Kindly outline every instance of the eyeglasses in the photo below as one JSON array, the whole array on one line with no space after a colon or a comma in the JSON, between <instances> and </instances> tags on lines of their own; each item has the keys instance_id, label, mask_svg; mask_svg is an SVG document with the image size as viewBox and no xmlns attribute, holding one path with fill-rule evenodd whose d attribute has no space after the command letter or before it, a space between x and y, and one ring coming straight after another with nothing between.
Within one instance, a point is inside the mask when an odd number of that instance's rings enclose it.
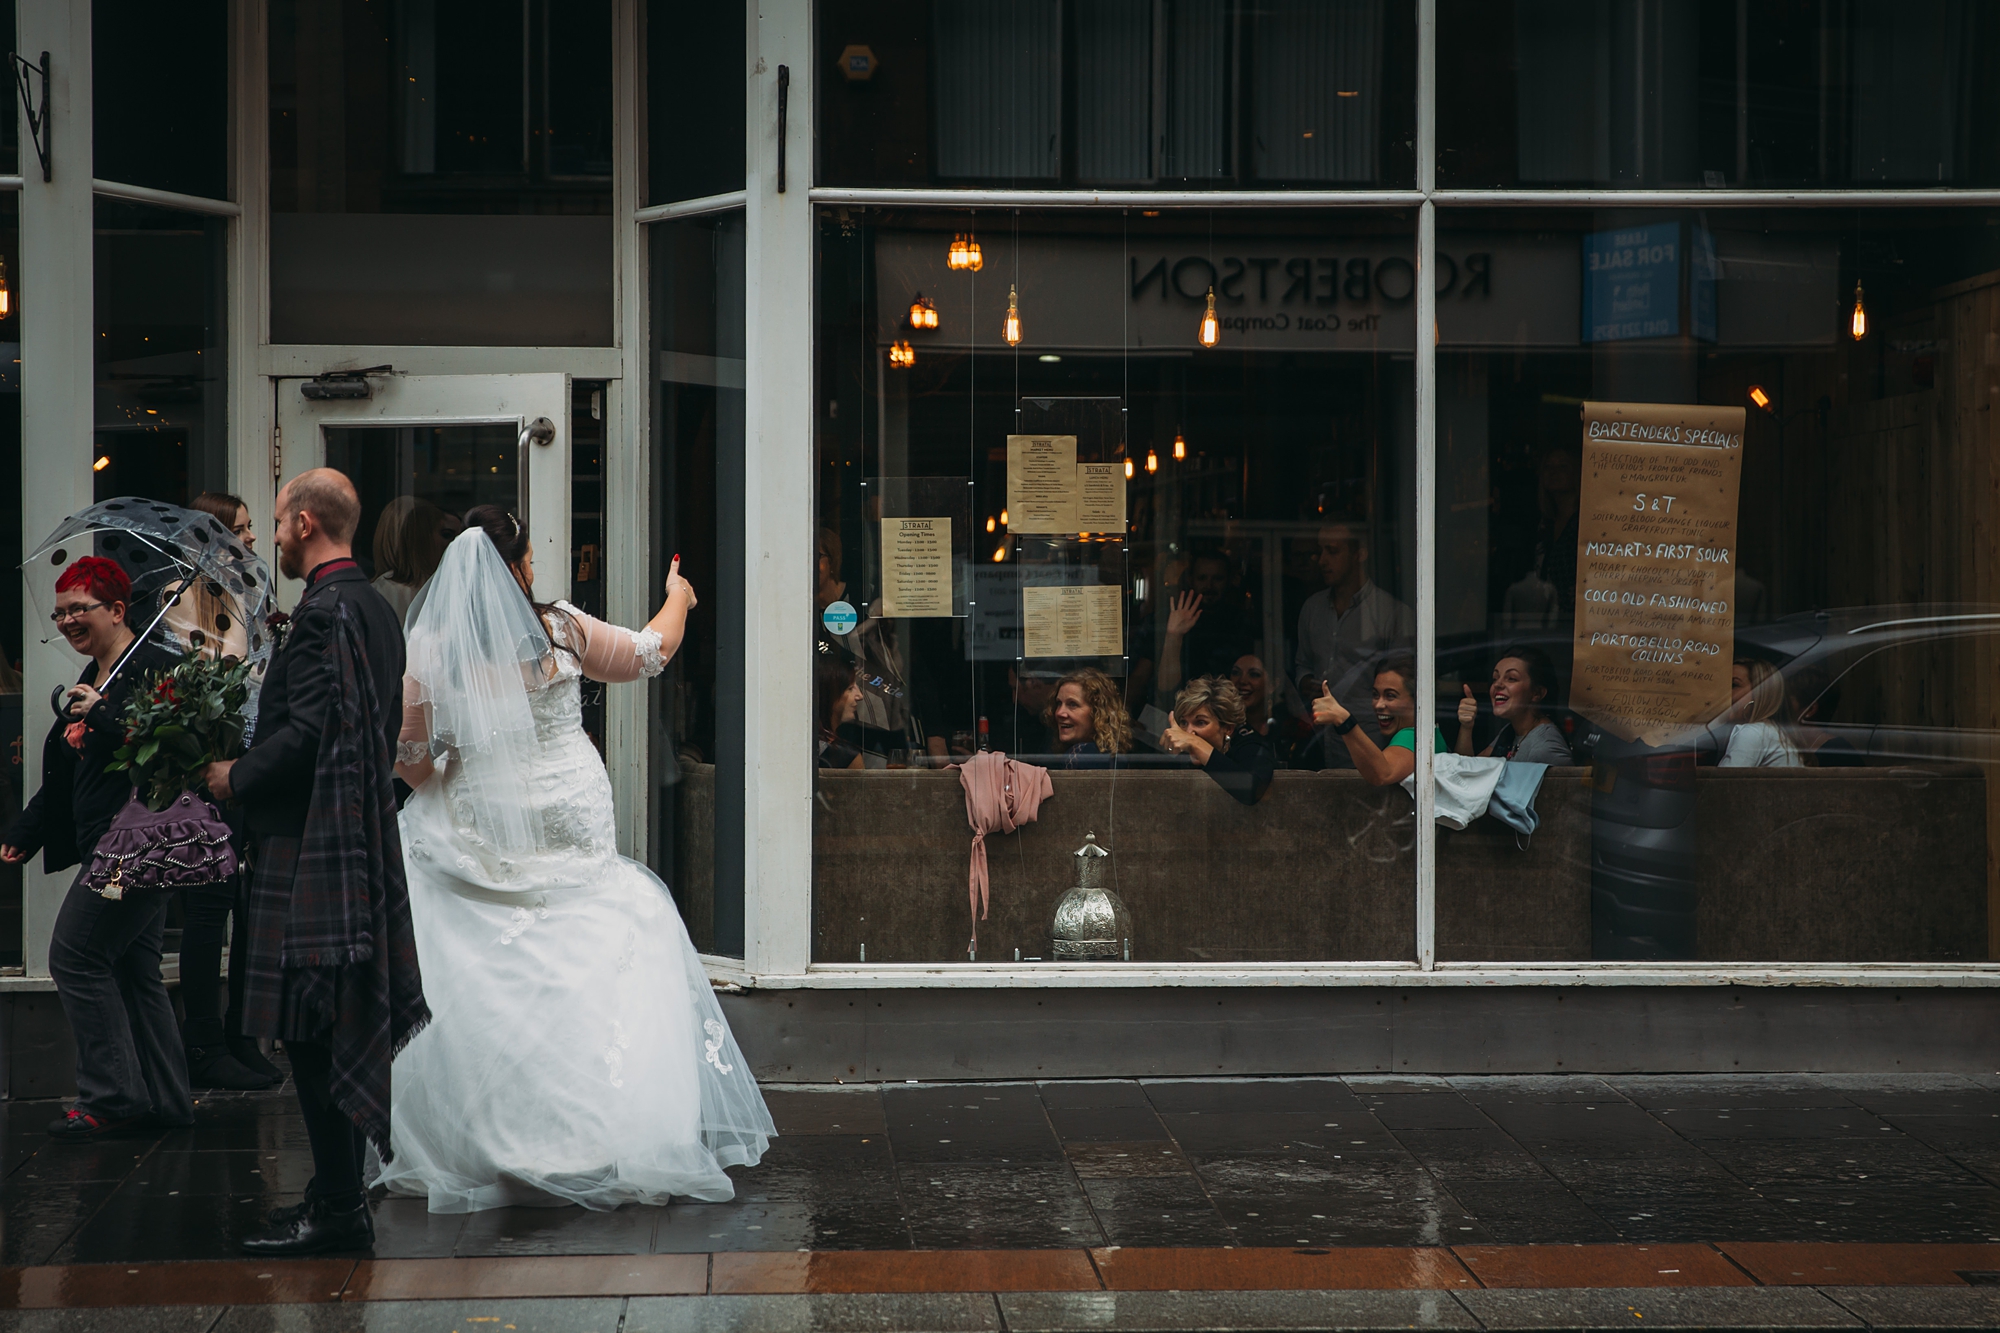
<instances>
[{"instance_id":1,"label":"eyeglasses","mask_svg":"<svg viewBox=\"0 0 2000 1333\"><path fill-rule=\"evenodd\" d=\"M67 620L81 617L86 613L92 610L105 608L109 604L92 602L57 609L50 615L50 620L56 624L60 624Z\"/></svg>"}]
</instances>

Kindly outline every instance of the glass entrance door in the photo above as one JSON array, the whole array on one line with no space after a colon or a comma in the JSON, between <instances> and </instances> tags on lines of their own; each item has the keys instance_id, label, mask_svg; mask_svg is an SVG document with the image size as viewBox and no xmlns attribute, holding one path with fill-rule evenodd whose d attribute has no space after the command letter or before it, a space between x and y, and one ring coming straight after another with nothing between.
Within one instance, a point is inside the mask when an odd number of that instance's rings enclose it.
<instances>
[{"instance_id":1,"label":"glass entrance door","mask_svg":"<svg viewBox=\"0 0 2000 1333\"><path fill-rule=\"evenodd\" d=\"M363 506L354 551L378 589L402 612L429 577L468 509L481 504L502 504L524 521L536 546L536 596L547 601L569 595L569 412L567 376L556 374L484 376L393 376L371 377L369 399L307 399L301 380L277 380L279 436L285 478L319 465L339 469L354 481Z\"/></svg>"}]
</instances>

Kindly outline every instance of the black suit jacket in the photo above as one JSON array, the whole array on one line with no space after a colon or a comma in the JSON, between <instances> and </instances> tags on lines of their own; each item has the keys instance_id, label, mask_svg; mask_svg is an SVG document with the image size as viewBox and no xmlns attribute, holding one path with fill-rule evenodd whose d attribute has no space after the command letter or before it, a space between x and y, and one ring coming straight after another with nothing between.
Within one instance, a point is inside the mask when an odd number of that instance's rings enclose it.
<instances>
[{"instance_id":1,"label":"black suit jacket","mask_svg":"<svg viewBox=\"0 0 2000 1333\"><path fill-rule=\"evenodd\" d=\"M235 797L244 806L248 828L254 836L301 837L313 786L331 684L326 654L337 608L344 603L358 628L382 713L379 720L393 753L401 727L402 681L405 669L405 646L400 619L358 566L350 565L321 574L309 587L292 613L290 628L266 675L260 696L257 726L251 748L232 770L229 781Z\"/></svg>"}]
</instances>

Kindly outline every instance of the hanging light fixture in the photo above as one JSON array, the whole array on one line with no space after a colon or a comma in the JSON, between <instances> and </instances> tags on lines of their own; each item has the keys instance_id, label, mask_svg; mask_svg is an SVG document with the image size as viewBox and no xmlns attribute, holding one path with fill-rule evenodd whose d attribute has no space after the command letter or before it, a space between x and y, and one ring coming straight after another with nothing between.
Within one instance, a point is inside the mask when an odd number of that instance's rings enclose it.
<instances>
[{"instance_id":1,"label":"hanging light fixture","mask_svg":"<svg viewBox=\"0 0 2000 1333\"><path fill-rule=\"evenodd\" d=\"M0 320L9 317L12 312L11 292L7 283L4 259L0 259Z\"/></svg>"},{"instance_id":2,"label":"hanging light fixture","mask_svg":"<svg viewBox=\"0 0 2000 1333\"><path fill-rule=\"evenodd\" d=\"M1010 346L1017 346L1021 340L1021 324L1018 312L1016 287L1010 285L1009 303L1003 326L1003 337Z\"/></svg>"},{"instance_id":3,"label":"hanging light fixture","mask_svg":"<svg viewBox=\"0 0 2000 1333\"><path fill-rule=\"evenodd\" d=\"M1214 289L1212 285L1208 290L1206 309L1200 323L1198 337L1201 346L1207 349L1214 349L1219 339L1219 322L1216 314Z\"/></svg>"},{"instance_id":4,"label":"hanging light fixture","mask_svg":"<svg viewBox=\"0 0 2000 1333\"><path fill-rule=\"evenodd\" d=\"M992 560L996 563L1004 562L1005 558L1005 546L994 549Z\"/></svg>"},{"instance_id":5,"label":"hanging light fixture","mask_svg":"<svg viewBox=\"0 0 2000 1333\"><path fill-rule=\"evenodd\" d=\"M999 516L999 522L1001 526L1009 526L1009 511L1004 507Z\"/></svg>"},{"instance_id":6,"label":"hanging light fixture","mask_svg":"<svg viewBox=\"0 0 2000 1333\"><path fill-rule=\"evenodd\" d=\"M947 253L947 263L950 270L978 272L983 266L983 256L978 242L972 233L961 233L955 235Z\"/></svg>"},{"instance_id":7,"label":"hanging light fixture","mask_svg":"<svg viewBox=\"0 0 2000 1333\"><path fill-rule=\"evenodd\" d=\"M990 515L986 521L985 530L989 533L994 533L996 530L996 520Z\"/></svg>"},{"instance_id":8,"label":"hanging light fixture","mask_svg":"<svg viewBox=\"0 0 2000 1333\"><path fill-rule=\"evenodd\" d=\"M915 330L935 330L938 326L938 313L934 303L919 292L914 299L909 311L909 320L911 328Z\"/></svg>"},{"instance_id":9,"label":"hanging light fixture","mask_svg":"<svg viewBox=\"0 0 2000 1333\"><path fill-rule=\"evenodd\" d=\"M1157 453L1153 450L1149 448L1145 465L1146 471L1150 474L1156 473L1158 469L1158 460Z\"/></svg>"},{"instance_id":10,"label":"hanging light fixture","mask_svg":"<svg viewBox=\"0 0 2000 1333\"><path fill-rule=\"evenodd\" d=\"M1761 385L1752 384L1748 391L1748 396L1752 404L1765 412L1775 414L1775 410L1771 397Z\"/></svg>"},{"instance_id":11,"label":"hanging light fixture","mask_svg":"<svg viewBox=\"0 0 2000 1333\"><path fill-rule=\"evenodd\" d=\"M889 351L889 368L900 369L908 369L914 365L914 349L907 340L899 340L891 344Z\"/></svg>"},{"instance_id":12,"label":"hanging light fixture","mask_svg":"<svg viewBox=\"0 0 2000 1333\"><path fill-rule=\"evenodd\" d=\"M1124 472L1126 479L1130 480L1135 476L1135 466L1133 458L1127 457L1124 461Z\"/></svg>"},{"instance_id":13,"label":"hanging light fixture","mask_svg":"<svg viewBox=\"0 0 2000 1333\"><path fill-rule=\"evenodd\" d=\"M1177 431L1173 444L1173 457L1177 462L1186 459L1186 447L1183 434Z\"/></svg>"},{"instance_id":14,"label":"hanging light fixture","mask_svg":"<svg viewBox=\"0 0 2000 1333\"><path fill-rule=\"evenodd\" d=\"M1857 279L1854 296L1854 304L1851 319L1851 333L1854 340L1859 341L1865 337L1867 330L1867 317L1864 304L1862 283ZM0 307L0 313L4 313L4 307Z\"/></svg>"}]
</instances>

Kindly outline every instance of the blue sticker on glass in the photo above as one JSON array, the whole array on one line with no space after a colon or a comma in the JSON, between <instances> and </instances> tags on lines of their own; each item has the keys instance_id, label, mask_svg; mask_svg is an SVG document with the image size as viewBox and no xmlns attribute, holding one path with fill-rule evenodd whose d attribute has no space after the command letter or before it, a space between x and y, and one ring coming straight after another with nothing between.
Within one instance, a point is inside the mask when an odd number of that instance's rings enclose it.
<instances>
[{"instance_id":1,"label":"blue sticker on glass","mask_svg":"<svg viewBox=\"0 0 2000 1333\"><path fill-rule=\"evenodd\" d=\"M822 622L826 630L836 635L845 636L855 628L858 618L854 607L846 601L836 601L829 604L822 613Z\"/></svg>"},{"instance_id":2,"label":"blue sticker on glass","mask_svg":"<svg viewBox=\"0 0 2000 1333\"><path fill-rule=\"evenodd\" d=\"M1679 222L1590 233L1583 238L1583 341L1587 343L1677 336L1680 332L1681 259Z\"/></svg>"}]
</instances>

